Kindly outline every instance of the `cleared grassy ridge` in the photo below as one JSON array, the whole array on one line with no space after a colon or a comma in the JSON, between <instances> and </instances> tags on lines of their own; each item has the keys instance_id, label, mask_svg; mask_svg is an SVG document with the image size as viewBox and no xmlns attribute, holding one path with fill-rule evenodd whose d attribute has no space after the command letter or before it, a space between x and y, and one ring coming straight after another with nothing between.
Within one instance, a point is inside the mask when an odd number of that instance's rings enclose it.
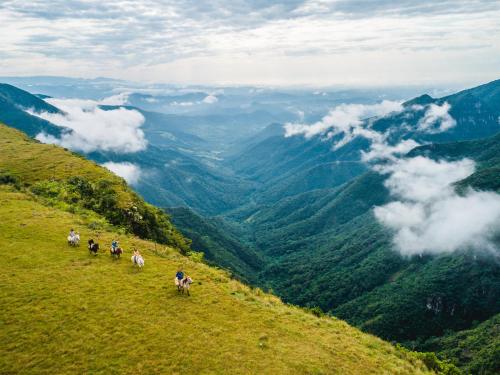
<instances>
[{"instance_id":1,"label":"cleared grassy ridge","mask_svg":"<svg viewBox=\"0 0 500 375\"><path fill-rule=\"evenodd\" d=\"M81 176L97 179L106 179L110 181L120 196L120 203L125 206L134 200L134 195L121 178L111 173L107 169L100 167L77 154L54 145L42 144L34 141L23 133L0 123L0 168L6 170L22 179L22 183L33 184L39 181L52 179L61 180L71 177L76 173Z\"/></svg>"},{"instance_id":2,"label":"cleared grassy ridge","mask_svg":"<svg viewBox=\"0 0 500 375\"><path fill-rule=\"evenodd\" d=\"M204 373L332 373L352 374L373 373L425 373L423 365L379 339L363 333L339 320L316 317L299 309L282 304L276 297L249 288L231 279L223 272L181 256L176 250L164 247L129 236L121 235L119 240L127 251L121 260L113 261L105 251L96 257L89 255L84 246L77 248L68 247L65 240L69 227L81 230L83 240L93 235L82 217L43 206L23 194L4 187L0 191L0 245L5 260L0 281L0 372L75 373L175 373L179 372ZM178 295L171 281L179 264L195 279L191 297ZM129 249L134 245L145 253L146 267L141 271L132 269ZM103 231L100 240L101 244L109 243L116 234Z\"/></svg>"},{"instance_id":3,"label":"cleared grassy ridge","mask_svg":"<svg viewBox=\"0 0 500 375\"><path fill-rule=\"evenodd\" d=\"M0 181L11 180L18 181L18 185L27 188L33 193L43 198L45 202L72 211L93 211L105 217L107 221L141 237L177 247L185 253L189 251L189 243L172 224L168 216L161 210L147 203L127 186L125 181L104 168L76 154L56 146L42 144L31 139L21 132L0 124Z\"/></svg>"}]
</instances>

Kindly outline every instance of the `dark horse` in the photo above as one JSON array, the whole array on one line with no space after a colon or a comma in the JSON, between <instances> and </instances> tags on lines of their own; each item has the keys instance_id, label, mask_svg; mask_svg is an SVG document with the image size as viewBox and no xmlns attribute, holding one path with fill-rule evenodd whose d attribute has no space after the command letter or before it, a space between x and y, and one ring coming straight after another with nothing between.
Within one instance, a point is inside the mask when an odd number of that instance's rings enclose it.
<instances>
[{"instance_id":1,"label":"dark horse","mask_svg":"<svg viewBox=\"0 0 500 375\"><path fill-rule=\"evenodd\" d=\"M110 249L110 253L112 257L119 259L120 257L123 252L123 250L119 247L115 248L111 247Z\"/></svg>"},{"instance_id":2,"label":"dark horse","mask_svg":"<svg viewBox=\"0 0 500 375\"><path fill-rule=\"evenodd\" d=\"M96 255L97 255L99 248L99 244L94 242L93 238L88 241L88 245L89 253Z\"/></svg>"}]
</instances>

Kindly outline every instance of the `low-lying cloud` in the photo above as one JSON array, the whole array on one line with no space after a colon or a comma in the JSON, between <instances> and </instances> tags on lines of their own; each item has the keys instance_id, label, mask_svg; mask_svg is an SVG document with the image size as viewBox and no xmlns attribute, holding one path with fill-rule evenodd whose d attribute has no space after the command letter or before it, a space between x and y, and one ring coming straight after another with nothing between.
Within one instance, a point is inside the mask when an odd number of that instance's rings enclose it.
<instances>
[{"instance_id":1,"label":"low-lying cloud","mask_svg":"<svg viewBox=\"0 0 500 375\"><path fill-rule=\"evenodd\" d=\"M495 251L496 247L493 240L500 232L500 195L493 192L480 192L470 189L462 196L455 192L453 183L465 178L474 172L474 161L467 159L452 162L432 160L424 157L419 157L399 159L389 164L373 167L381 173L390 175L384 184L397 200L374 209L375 216L381 223L396 231L393 240L395 246L403 255L451 253L460 250L471 249Z\"/></svg>"},{"instance_id":2,"label":"low-lying cloud","mask_svg":"<svg viewBox=\"0 0 500 375\"><path fill-rule=\"evenodd\" d=\"M399 157L406 154L414 148L419 146L419 143L411 139L402 141L395 145L389 145L386 141L385 137L381 137L381 141L373 141L368 152L361 151L361 157L362 161L369 162L380 160L395 160Z\"/></svg>"},{"instance_id":3,"label":"low-lying cloud","mask_svg":"<svg viewBox=\"0 0 500 375\"><path fill-rule=\"evenodd\" d=\"M319 121L313 124L288 123L284 125L286 137L298 135L303 135L308 138L325 133L328 138L338 135L342 135L341 140L335 143L334 148L338 148L346 144L356 137L361 136L373 140L380 140L381 134L372 130L367 125L364 119L376 116L378 117L385 116L390 113L401 111L403 108L400 102L390 101L385 100L380 103L371 105L355 104L342 104L334 108L324 117Z\"/></svg>"},{"instance_id":4,"label":"low-lying cloud","mask_svg":"<svg viewBox=\"0 0 500 375\"><path fill-rule=\"evenodd\" d=\"M142 173L140 167L135 164L128 162L119 162L121 163L113 162L107 162L102 165L117 175L125 179L129 184L134 185L138 183Z\"/></svg>"},{"instance_id":5,"label":"low-lying cloud","mask_svg":"<svg viewBox=\"0 0 500 375\"><path fill-rule=\"evenodd\" d=\"M423 118L421 118L418 124L418 130L424 132L432 134L443 132L448 130L456 125L456 122L453 118L449 113L451 106L448 102L445 102L441 105L431 104L428 106Z\"/></svg>"},{"instance_id":6,"label":"low-lying cloud","mask_svg":"<svg viewBox=\"0 0 500 375\"><path fill-rule=\"evenodd\" d=\"M460 250L471 249L497 251L494 240L500 233L500 195L494 192L480 192L470 189L460 196L454 189L454 184L475 172L475 165L472 160L466 159L451 162L443 160L437 161L421 156L410 158L404 156L411 150L420 144L412 139L402 140L396 144L389 142L392 130L406 128L410 132L433 134L447 131L455 126L456 122L449 113L451 106L446 102L440 105L432 104L423 106L419 105L404 108L397 102L386 101L376 105L341 105L336 107L319 121L311 125L290 123L285 125L286 136L302 135L309 138L320 134L329 138L336 136L334 149L339 148L358 136L370 140L370 148L366 151L361 151L361 161L368 162L375 171L388 176L385 183L394 200L387 204L373 208L375 216L380 223L394 231L393 243L396 249L404 256L427 253L435 254L450 253ZM403 111L422 112L419 121L411 125L406 123L381 133L373 129L374 120L371 116L385 116ZM403 120L413 116L402 116Z\"/></svg>"},{"instance_id":7,"label":"low-lying cloud","mask_svg":"<svg viewBox=\"0 0 500 375\"><path fill-rule=\"evenodd\" d=\"M183 107L188 107L196 105L204 104L208 104L208 105L217 103L218 101L218 97L212 94L209 94L202 99L203 100L193 101L189 101L179 102L175 101L170 103L170 105L174 106Z\"/></svg>"},{"instance_id":8,"label":"low-lying cloud","mask_svg":"<svg viewBox=\"0 0 500 375\"><path fill-rule=\"evenodd\" d=\"M107 101L99 102L90 100L46 98L47 102L62 110L62 114L57 114L45 112L40 113L28 112L55 124L73 130L62 134L60 139L43 133L38 134L36 138L42 142L57 144L70 149L87 153L95 151L110 151L118 153L134 153L145 149L148 145L141 127L145 120L141 112L124 108L105 110L98 106L104 102L111 103L117 103L124 100L124 95L111 98Z\"/></svg>"},{"instance_id":9,"label":"low-lying cloud","mask_svg":"<svg viewBox=\"0 0 500 375\"><path fill-rule=\"evenodd\" d=\"M123 92L118 94L107 97L103 99L99 102L99 104L104 105L116 106L125 105L128 103L128 98L130 94L129 92Z\"/></svg>"},{"instance_id":10,"label":"low-lying cloud","mask_svg":"<svg viewBox=\"0 0 500 375\"><path fill-rule=\"evenodd\" d=\"M211 95L207 95L202 101L203 103L208 104L213 104L217 102L218 100L218 99L215 95L209 94Z\"/></svg>"}]
</instances>

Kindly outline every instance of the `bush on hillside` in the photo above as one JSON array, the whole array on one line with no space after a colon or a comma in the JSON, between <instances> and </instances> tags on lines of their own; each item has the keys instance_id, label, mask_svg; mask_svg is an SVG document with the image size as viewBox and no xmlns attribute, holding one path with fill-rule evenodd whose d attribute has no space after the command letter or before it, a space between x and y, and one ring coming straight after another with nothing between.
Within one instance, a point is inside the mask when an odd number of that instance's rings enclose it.
<instances>
[{"instance_id":1,"label":"bush on hillside","mask_svg":"<svg viewBox=\"0 0 500 375\"><path fill-rule=\"evenodd\" d=\"M18 178L17 177L7 173L3 172L0 171L0 184L12 185L19 189L20 187L20 182Z\"/></svg>"},{"instance_id":2,"label":"bush on hillside","mask_svg":"<svg viewBox=\"0 0 500 375\"><path fill-rule=\"evenodd\" d=\"M448 361L441 360L437 357L435 353L429 352L414 352L407 349L396 343L397 350L408 358L412 358L417 359L423 362L428 369L433 371L438 374L449 375L461 375L462 371L454 365Z\"/></svg>"}]
</instances>

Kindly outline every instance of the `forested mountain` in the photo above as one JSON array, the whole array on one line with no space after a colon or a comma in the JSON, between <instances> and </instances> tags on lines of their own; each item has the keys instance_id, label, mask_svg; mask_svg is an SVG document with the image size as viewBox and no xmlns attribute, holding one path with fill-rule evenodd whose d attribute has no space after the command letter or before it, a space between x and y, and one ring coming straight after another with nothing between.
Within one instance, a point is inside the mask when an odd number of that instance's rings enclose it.
<instances>
[{"instance_id":1,"label":"forested mountain","mask_svg":"<svg viewBox=\"0 0 500 375\"><path fill-rule=\"evenodd\" d=\"M368 331L386 338L403 342L412 347L424 347L425 340L449 332L469 329L475 322L485 321L500 311L500 269L494 255L486 251L464 251L452 254L403 257L393 249L391 233L376 220L372 209L390 201L390 193L384 184L386 176L367 170L368 165L360 161L360 150L368 150L369 143L356 138L345 146L332 151L333 140L316 137L309 139L285 138L278 133L273 135L250 146L244 153L227 162L232 163L250 178L263 183L251 202L226 214L226 218L239 224L247 231L246 242L255 244L270 260L261 277L261 282L291 302L320 307ZM500 82L495 82L440 99L423 96L404 103L402 112L369 121L373 129L390 134L388 140L393 144L405 139L412 139L421 143L434 142L411 151L408 157L421 155L437 160L454 160L469 158L476 161L476 172L456 184L456 191L465 192L469 187L486 191L499 191L499 170L500 140L498 135L480 140L446 143L451 141L473 139L496 134L499 130L499 102L495 101ZM443 106L445 102L450 104L449 113L455 124L449 130L435 133L422 133L416 129L425 117L424 106ZM493 361L495 349L490 347L483 352L477 351L466 360L454 358L459 364L490 362L481 373L494 373L498 362ZM335 172L317 175L308 182L306 164L312 161L318 164L313 170L331 165ZM354 174L343 180L336 179L346 162L361 168L348 169ZM450 354L449 347L438 347L437 342L432 349ZM332 158L329 164L321 164L322 158ZM269 200L259 201L260 195Z\"/></svg>"},{"instance_id":2,"label":"forested mountain","mask_svg":"<svg viewBox=\"0 0 500 375\"><path fill-rule=\"evenodd\" d=\"M222 115L223 104L212 112L203 103L195 112L180 110L170 114L151 112L129 105L98 105L105 111L124 109L140 113L144 119L141 127L148 146L135 152L123 153L106 150L95 150L83 154L100 163L129 163L138 167L142 173L133 187L149 202L166 209L181 232L192 240L193 250L204 252L208 262L228 269L239 279L266 289L271 289L287 302L321 310L344 319L366 331L411 347L439 352L466 369L480 369L480 373L495 373L499 361L494 361L495 346L487 345L468 354L458 353L453 346L469 347L471 335L483 344L497 325L494 317L500 312L500 270L498 260L498 237L493 238L493 244L464 246L457 250L401 252L395 244L396 230L387 227L375 214L375 209L394 203L396 194L389 182L391 165L404 160L416 160L427 165L433 161L432 168L448 163L466 163L471 171L453 183L453 198L466 197L470 191L500 193L500 104L499 100L500 80L440 98L424 95L392 105L395 109L383 114L350 119L341 131L332 128L334 113L321 118L316 108L300 118L271 111L255 113L247 109L268 108L274 100L298 100L293 94L268 96L265 103L256 102L238 112L234 106L242 97L232 98L229 90L220 96L220 103L228 104L228 113ZM415 148L381 159L367 157L377 147L386 152L405 142ZM137 106L146 101L150 110L160 108L154 100L176 102L180 99L136 95L130 100ZM306 127L304 123L313 123L322 130L313 134L287 134L290 126ZM348 108L341 105L342 115L351 115ZM200 101L203 96L198 94L189 99Z\"/></svg>"},{"instance_id":3,"label":"forested mountain","mask_svg":"<svg viewBox=\"0 0 500 375\"><path fill-rule=\"evenodd\" d=\"M65 129L57 126L35 116L30 115L26 110L44 111L51 113L60 113L59 109L47 103L43 100L34 95L10 85L0 83L0 121L18 129L33 137L42 132L56 136L59 136Z\"/></svg>"},{"instance_id":4,"label":"forested mountain","mask_svg":"<svg viewBox=\"0 0 500 375\"><path fill-rule=\"evenodd\" d=\"M243 243L239 237L240 233L231 228L220 218L215 218L207 219L194 213L193 211L187 208L180 207L166 209L176 226L181 227L185 236L191 239L191 246L194 251L203 252L205 259L211 264L220 266L231 270L235 276L249 283L256 284L258 280L258 276L265 262L262 258L262 255L249 246Z\"/></svg>"}]
</instances>

